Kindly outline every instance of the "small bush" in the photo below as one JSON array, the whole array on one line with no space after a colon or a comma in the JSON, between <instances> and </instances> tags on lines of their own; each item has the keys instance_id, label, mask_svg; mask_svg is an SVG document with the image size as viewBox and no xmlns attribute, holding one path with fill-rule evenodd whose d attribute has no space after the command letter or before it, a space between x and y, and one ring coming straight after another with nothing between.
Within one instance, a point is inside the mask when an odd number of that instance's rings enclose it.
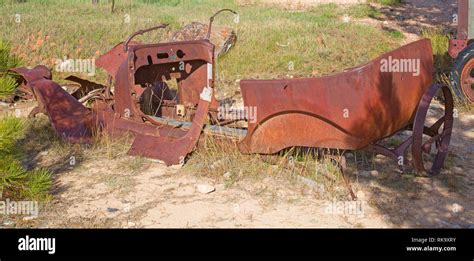
<instances>
[{"instance_id":1,"label":"small bush","mask_svg":"<svg viewBox=\"0 0 474 261\"><path fill-rule=\"evenodd\" d=\"M0 41L0 75L3 76L8 69L16 67L20 64L20 60L18 58L11 54L11 48L9 44L1 40Z\"/></svg>"},{"instance_id":2,"label":"small bush","mask_svg":"<svg viewBox=\"0 0 474 261\"><path fill-rule=\"evenodd\" d=\"M6 76L0 78L0 100L9 98L14 93L17 86L17 84L16 80L12 77L8 75L4 75Z\"/></svg>"},{"instance_id":3,"label":"small bush","mask_svg":"<svg viewBox=\"0 0 474 261\"><path fill-rule=\"evenodd\" d=\"M20 139L24 134L24 121L14 117L8 117L0 119L0 156L2 155L11 154L11 150L12 150L15 144L16 140Z\"/></svg>"},{"instance_id":4,"label":"small bush","mask_svg":"<svg viewBox=\"0 0 474 261\"><path fill-rule=\"evenodd\" d=\"M52 185L51 174L48 170L44 169L26 170L21 164L18 158L22 155L20 149L16 147L17 141L23 137L25 132L25 126L24 121L13 117L0 118L0 190L2 193L1 198L21 199L40 200L46 200L49 196L49 190Z\"/></svg>"},{"instance_id":5,"label":"small bush","mask_svg":"<svg viewBox=\"0 0 474 261\"><path fill-rule=\"evenodd\" d=\"M8 69L16 67L20 64L20 60L14 56L10 54L11 48L10 50L10 45L0 40L0 100L5 99L11 96L14 92L16 88L16 80L12 77L6 73Z\"/></svg>"}]
</instances>

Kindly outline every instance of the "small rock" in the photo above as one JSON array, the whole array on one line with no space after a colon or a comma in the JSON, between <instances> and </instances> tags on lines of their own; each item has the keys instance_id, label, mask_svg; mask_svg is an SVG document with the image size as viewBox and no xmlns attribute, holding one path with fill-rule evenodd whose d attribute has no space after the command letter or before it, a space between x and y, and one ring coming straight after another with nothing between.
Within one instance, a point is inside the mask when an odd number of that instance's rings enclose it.
<instances>
[{"instance_id":1,"label":"small rock","mask_svg":"<svg viewBox=\"0 0 474 261\"><path fill-rule=\"evenodd\" d=\"M39 153L40 156L44 156L48 155L48 151L43 151Z\"/></svg>"},{"instance_id":2,"label":"small rock","mask_svg":"<svg viewBox=\"0 0 474 261\"><path fill-rule=\"evenodd\" d=\"M130 204L126 204L123 209L123 212L127 213L130 212L131 208Z\"/></svg>"},{"instance_id":3,"label":"small rock","mask_svg":"<svg viewBox=\"0 0 474 261\"><path fill-rule=\"evenodd\" d=\"M23 217L23 221L28 221L32 220L36 218L35 216L26 216L28 217Z\"/></svg>"},{"instance_id":4,"label":"small rock","mask_svg":"<svg viewBox=\"0 0 474 261\"><path fill-rule=\"evenodd\" d=\"M430 183L422 183L422 186L423 190L427 191L429 192L433 190L433 185Z\"/></svg>"},{"instance_id":5,"label":"small rock","mask_svg":"<svg viewBox=\"0 0 474 261\"><path fill-rule=\"evenodd\" d=\"M379 154L375 155L376 160L377 159L382 159L380 160L385 159L386 159L386 156Z\"/></svg>"},{"instance_id":6,"label":"small rock","mask_svg":"<svg viewBox=\"0 0 474 261\"><path fill-rule=\"evenodd\" d=\"M362 191L357 191L356 195L357 197L357 199L362 200L366 198L364 197L366 197L364 192Z\"/></svg>"},{"instance_id":7,"label":"small rock","mask_svg":"<svg viewBox=\"0 0 474 261\"><path fill-rule=\"evenodd\" d=\"M344 15L342 19L344 23L349 23L351 19L347 14L345 15Z\"/></svg>"},{"instance_id":8,"label":"small rock","mask_svg":"<svg viewBox=\"0 0 474 261\"><path fill-rule=\"evenodd\" d=\"M109 213L113 213L119 211L119 209L115 208L107 208L107 210Z\"/></svg>"},{"instance_id":9,"label":"small rock","mask_svg":"<svg viewBox=\"0 0 474 261\"><path fill-rule=\"evenodd\" d=\"M452 170L444 169L442 171L441 169L441 174L444 175L449 175L453 173Z\"/></svg>"},{"instance_id":10,"label":"small rock","mask_svg":"<svg viewBox=\"0 0 474 261\"><path fill-rule=\"evenodd\" d=\"M231 172L227 172L223 174L223 177L226 179L230 179L232 177L232 173Z\"/></svg>"},{"instance_id":11,"label":"small rock","mask_svg":"<svg viewBox=\"0 0 474 261\"><path fill-rule=\"evenodd\" d=\"M197 185L197 189L200 193L204 194L208 194L213 192L215 191L215 187L211 186L213 185L203 184L199 184L201 185Z\"/></svg>"},{"instance_id":12,"label":"small rock","mask_svg":"<svg viewBox=\"0 0 474 261\"><path fill-rule=\"evenodd\" d=\"M127 225L129 227L134 227L137 225L133 222L128 222Z\"/></svg>"},{"instance_id":13,"label":"small rock","mask_svg":"<svg viewBox=\"0 0 474 261\"><path fill-rule=\"evenodd\" d=\"M370 176L375 177L379 176L379 172L376 170L372 170L369 172Z\"/></svg>"},{"instance_id":14,"label":"small rock","mask_svg":"<svg viewBox=\"0 0 474 261\"><path fill-rule=\"evenodd\" d=\"M13 222L11 221L5 221L3 224L3 225L8 226L13 225Z\"/></svg>"},{"instance_id":15,"label":"small rock","mask_svg":"<svg viewBox=\"0 0 474 261\"><path fill-rule=\"evenodd\" d=\"M7 107L11 106L10 105L9 103L3 102L0 101L0 106Z\"/></svg>"},{"instance_id":16,"label":"small rock","mask_svg":"<svg viewBox=\"0 0 474 261\"><path fill-rule=\"evenodd\" d=\"M452 170L456 173L464 173L464 170L461 168L457 166L453 167Z\"/></svg>"}]
</instances>

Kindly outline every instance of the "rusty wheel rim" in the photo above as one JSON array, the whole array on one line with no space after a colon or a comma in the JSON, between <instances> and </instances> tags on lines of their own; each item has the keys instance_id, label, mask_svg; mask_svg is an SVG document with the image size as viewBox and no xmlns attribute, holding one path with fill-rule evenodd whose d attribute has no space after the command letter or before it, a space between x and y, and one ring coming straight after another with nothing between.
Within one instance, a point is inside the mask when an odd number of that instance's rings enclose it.
<instances>
[{"instance_id":1,"label":"rusty wheel rim","mask_svg":"<svg viewBox=\"0 0 474 261\"><path fill-rule=\"evenodd\" d=\"M419 171L424 171L431 175L435 175L439 173L448 154L448 149L452 131L453 123L453 97L448 87L436 84L431 86L429 90L424 94L421 100L414 120L413 129L412 159L414 167ZM431 101L438 89L442 88L445 102L444 115L429 127L425 126L426 116L430 106ZM431 168L427 170L425 166L424 154L430 154L432 147L434 147L436 155L432 163ZM429 137L427 140L423 141L423 134Z\"/></svg>"},{"instance_id":2,"label":"rusty wheel rim","mask_svg":"<svg viewBox=\"0 0 474 261\"><path fill-rule=\"evenodd\" d=\"M465 65L462 71L461 76L461 86L462 90L467 97L470 101L474 101L474 59L470 59Z\"/></svg>"}]
</instances>

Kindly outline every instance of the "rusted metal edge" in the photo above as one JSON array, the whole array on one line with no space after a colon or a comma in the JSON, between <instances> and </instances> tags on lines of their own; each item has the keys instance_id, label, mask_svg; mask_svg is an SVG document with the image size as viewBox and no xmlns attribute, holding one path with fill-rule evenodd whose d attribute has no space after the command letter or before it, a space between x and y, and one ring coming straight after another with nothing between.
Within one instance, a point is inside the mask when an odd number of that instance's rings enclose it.
<instances>
[{"instance_id":1,"label":"rusted metal edge","mask_svg":"<svg viewBox=\"0 0 474 261\"><path fill-rule=\"evenodd\" d=\"M50 79L50 71L45 67L37 67L29 69L23 67L12 69L12 71L16 72L22 76L25 80L27 85L31 88L39 104L41 111L47 114L54 129L60 137L72 143L83 142L90 142L92 136L93 128L95 124L92 112L81 104L58 84Z\"/></svg>"}]
</instances>

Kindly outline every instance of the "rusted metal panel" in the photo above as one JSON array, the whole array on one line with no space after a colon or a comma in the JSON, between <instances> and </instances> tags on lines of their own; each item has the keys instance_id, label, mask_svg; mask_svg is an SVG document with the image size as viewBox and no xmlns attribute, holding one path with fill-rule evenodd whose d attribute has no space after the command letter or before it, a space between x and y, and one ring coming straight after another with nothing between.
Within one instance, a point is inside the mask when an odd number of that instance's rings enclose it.
<instances>
[{"instance_id":1,"label":"rusted metal panel","mask_svg":"<svg viewBox=\"0 0 474 261\"><path fill-rule=\"evenodd\" d=\"M457 39L469 39L469 11L470 7L469 6L469 1L471 0L458 0L458 18L457 35Z\"/></svg>"},{"instance_id":2,"label":"rusted metal panel","mask_svg":"<svg viewBox=\"0 0 474 261\"><path fill-rule=\"evenodd\" d=\"M34 69L18 68L12 70L18 73L26 80L26 84L31 88L43 112L46 112L55 131L63 138L70 142L89 142L92 136L92 131L95 124L93 115L91 111L83 106L78 100L65 91L60 85L50 80L50 73L43 67L35 67Z\"/></svg>"},{"instance_id":3,"label":"rusted metal panel","mask_svg":"<svg viewBox=\"0 0 474 261\"><path fill-rule=\"evenodd\" d=\"M168 165L175 165L184 163L186 155L191 152L196 145L200 135L209 110L210 101L202 100L201 98L197 111L190 129L186 133L185 135L177 139L175 139L165 136L137 135L129 152L130 155L138 155L162 160Z\"/></svg>"},{"instance_id":4,"label":"rusted metal panel","mask_svg":"<svg viewBox=\"0 0 474 261\"><path fill-rule=\"evenodd\" d=\"M469 0L468 7L468 15L467 19L468 23L468 37L469 39L473 39L474 37L474 0Z\"/></svg>"},{"instance_id":5,"label":"rusted metal panel","mask_svg":"<svg viewBox=\"0 0 474 261\"><path fill-rule=\"evenodd\" d=\"M79 99L85 96L92 91L99 89L103 89L107 88L104 85L93 82L74 76L69 76L64 79L80 84L80 87L72 93L72 96L77 99Z\"/></svg>"},{"instance_id":6,"label":"rusted metal panel","mask_svg":"<svg viewBox=\"0 0 474 261\"><path fill-rule=\"evenodd\" d=\"M110 50L106 53L102 55L97 59L95 63L97 67L101 68L107 71L108 74L113 77L116 75L119 67L127 58L127 54L126 53L123 49L123 41L115 46ZM139 43L133 41L128 44L131 46L137 45Z\"/></svg>"},{"instance_id":7,"label":"rusted metal panel","mask_svg":"<svg viewBox=\"0 0 474 261\"><path fill-rule=\"evenodd\" d=\"M317 78L270 80L244 80L240 82L245 107L257 109L257 118L255 122L249 122L247 135L240 145L242 152L261 153L275 153L282 149L293 146L319 147L345 149L362 149L372 142L389 136L410 123L421 97L432 82L433 61L430 40L423 39L385 54L366 64L335 75ZM409 72L383 72L382 63L405 59L419 63L419 75Z\"/></svg>"},{"instance_id":8,"label":"rusted metal panel","mask_svg":"<svg viewBox=\"0 0 474 261\"><path fill-rule=\"evenodd\" d=\"M449 45L448 52L451 57L456 58L461 51L467 46L469 38L470 40L473 37L469 37L469 20L470 12L473 12L474 9L470 8L470 4L472 6L471 0L458 0L458 6L457 29L455 35L449 41Z\"/></svg>"}]
</instances>

